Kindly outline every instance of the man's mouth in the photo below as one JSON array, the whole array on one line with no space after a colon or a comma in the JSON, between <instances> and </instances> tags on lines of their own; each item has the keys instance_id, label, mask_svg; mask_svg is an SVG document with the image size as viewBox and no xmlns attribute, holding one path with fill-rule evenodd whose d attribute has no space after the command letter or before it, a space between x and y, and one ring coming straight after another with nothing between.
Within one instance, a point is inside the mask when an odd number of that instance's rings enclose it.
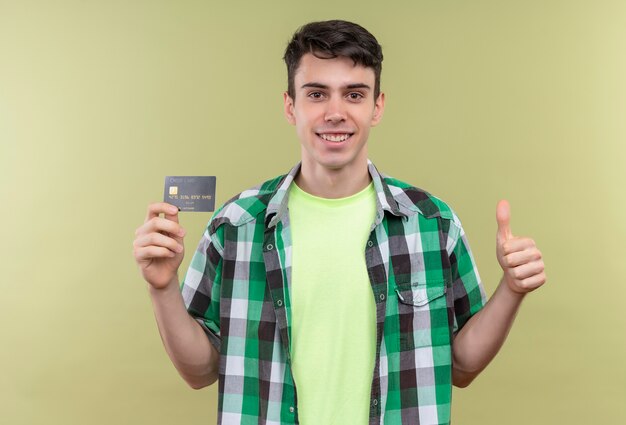
<instances>
[{"instance_id":1,"label":"man's mouth","mask_svg":"<svg viewBox=\"0 0 626 425\"><path fill-rule=\"evenodd\" d=\"M317 133L318 136L323 139L327 141L339 143L339 142L343 142L350 138L351 137L353 133Z\"/></svg>"}]
</instances>

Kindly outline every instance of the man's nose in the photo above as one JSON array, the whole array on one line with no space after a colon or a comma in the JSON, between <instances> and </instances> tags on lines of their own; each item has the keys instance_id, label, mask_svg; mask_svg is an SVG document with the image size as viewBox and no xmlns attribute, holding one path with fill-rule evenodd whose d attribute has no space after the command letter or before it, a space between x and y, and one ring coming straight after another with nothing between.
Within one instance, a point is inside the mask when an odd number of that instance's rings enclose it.
<instances>
[{"instance_id":1,"label":"man's nose","mask_svg":"<svg viewBox=\"0 0 626 425\"><path fill-rule=\"evenodd\" d=\"M330 99L327 103L327 107L325 117L326 122L340 122L345 120L345 110L344 105L342 100L340 96L336 96Z\"/></svg>"}]
</instances>

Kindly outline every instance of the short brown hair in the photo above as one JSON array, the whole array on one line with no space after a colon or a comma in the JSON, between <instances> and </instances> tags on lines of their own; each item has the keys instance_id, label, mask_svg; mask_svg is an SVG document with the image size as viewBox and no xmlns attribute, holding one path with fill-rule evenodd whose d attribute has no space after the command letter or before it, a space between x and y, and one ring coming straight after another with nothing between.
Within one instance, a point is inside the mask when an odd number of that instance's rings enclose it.
<instances>
[{"instance_id":1,"label":"short brown hair","mask_svg":"<svg viewBox=\"0 0 626 425\"><path fill-rule=\"evenodd\" d=\"M288 44L283 58L287 66L288 80L288 95L295 100L294 78L303 55L310 53L321 59L330 59L338 57L346 57L352 59L355 65L359 64L373 69L375 76L374 101L378 98L380 91L380 79L383 57L381 46L373 35L360 25L351 22L340 20L328 20L330 21L310 22L297 30Z\"/></svg>"}]
</instances>

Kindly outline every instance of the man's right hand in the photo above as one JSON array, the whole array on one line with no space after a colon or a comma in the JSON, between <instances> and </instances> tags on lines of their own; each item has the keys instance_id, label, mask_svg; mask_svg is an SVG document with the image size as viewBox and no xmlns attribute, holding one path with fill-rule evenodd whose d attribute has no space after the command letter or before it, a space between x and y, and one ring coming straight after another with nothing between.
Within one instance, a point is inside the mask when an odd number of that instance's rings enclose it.
<instances>
[{"instance_id":1,"label":"man's right hand","mask_svg":"<svg viewBox=\"0 0 626 425\"><path fill-rule=\"evenodd\" d=\"M149 205L144 223L135 231L134 250L134 257L145 280L155 289L162 289L166 287L172 282L177 280L177 272L184 256L184 248L183 239L186 231L180 226L178 219L178 207L162 202Z\"/></svg>"}]
</instances>

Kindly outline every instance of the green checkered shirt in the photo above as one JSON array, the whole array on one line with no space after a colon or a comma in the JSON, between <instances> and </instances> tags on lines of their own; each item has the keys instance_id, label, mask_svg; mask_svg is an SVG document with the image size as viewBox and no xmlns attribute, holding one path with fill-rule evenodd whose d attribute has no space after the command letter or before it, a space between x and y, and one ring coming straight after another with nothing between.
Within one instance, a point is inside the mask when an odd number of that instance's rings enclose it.
<instances>
[{"instance_id":1,"label":"green checkered shirt","mask_svg":"<svg viewBox=\"0 0 626 425\"><path fill-rule=\"evenodd\" d=\"M485 294L459 218L445 203L426 192L379 173L370 161L368 167L377 195L377 212L364 252L370 282L376 304L376 358L372 373L369 424L448 424L450 420L452 385L452 357L451 346L454 334L485 304ZM290 303L291 275L291 243L287 193L299 169L299 163L290 172L237 195L214 214L192 259L181 289L188 312L202 325L210 341L220 353L218 416L218 424L298 424L297 390L290 367L291 309ZM329 334L328 343L333 345L333 336Z\"/></svg>"}]
</instances>

